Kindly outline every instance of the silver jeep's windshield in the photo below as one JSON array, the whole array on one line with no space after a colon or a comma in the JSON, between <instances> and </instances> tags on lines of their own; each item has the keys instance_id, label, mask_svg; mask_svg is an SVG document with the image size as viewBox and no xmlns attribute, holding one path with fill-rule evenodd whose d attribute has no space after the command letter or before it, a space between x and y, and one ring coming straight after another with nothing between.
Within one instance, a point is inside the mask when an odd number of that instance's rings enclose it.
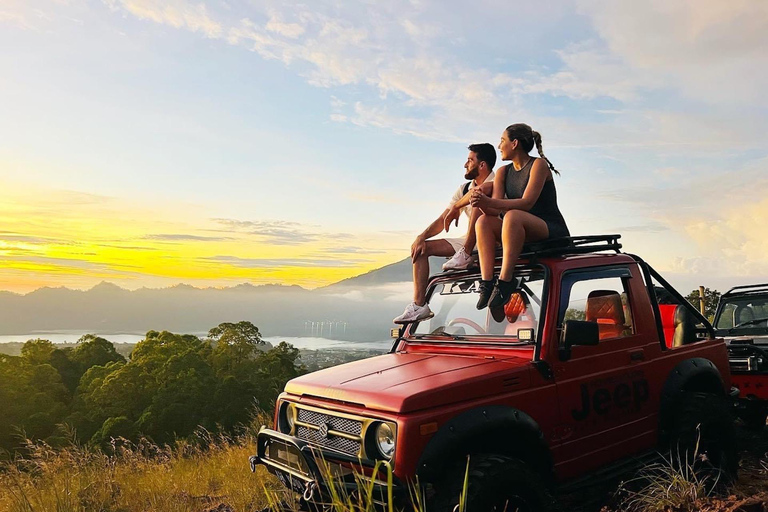
<instances>
[{"instance_id":1,"label":"silver jeep's windshield","mask_svg":"<svg viewBox=\"0 0 768 512\"><path fill-rule=\"evenodd\" d=\"M765 295L742 297L735 296L726 300L723 304L716 322L715 328L719 330L727 330L731 334L768 334L768 294Z\"/></svg>"},{"instance_id":2,"label":"silver jeep's windshield","mask_svg":"<svg viewBox=\"0 0 768 512\"><path fill-rule=\"evenodd\" d=\"M432 291L428 303L435 316L420 322L410 331L410 335L416 338L436 338L448 336L455 338L502 337L513 343L531 340L533 334L538 332L538 326L541 319L541 305L544 286L544 273L539 270L526 270L522 271L518 269L515 274L521 285L504 307L477 309L479 276L449 279L439 282Z\"/></svg>"}]
</instances>

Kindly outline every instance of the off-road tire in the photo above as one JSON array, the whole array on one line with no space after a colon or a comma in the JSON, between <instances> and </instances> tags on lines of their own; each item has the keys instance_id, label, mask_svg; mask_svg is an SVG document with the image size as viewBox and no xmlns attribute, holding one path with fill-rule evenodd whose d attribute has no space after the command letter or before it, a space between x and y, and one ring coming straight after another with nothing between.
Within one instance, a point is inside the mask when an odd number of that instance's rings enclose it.
<instances>
[{"instance_id":1,"label":"off-road tire","mask_svg":"<svg viewBox=\"0 0 768 512\"><path fill-rule=\"evenodd\" d=\"M543 482L541 477L537 472L520 460L501 455L478 454L470 457L467 487L465 496L466 512L551 512L557 510L556 502ZM449 471L441 485L437 485L437 494L428 504L427 510L431 512L453 512L458 510L460 496L463 491L466 468L466 460Z\"/></svg>"},{"instance_id":2,"label":"off-road tire","mask_svg":"<svg viewBox=\"0 0 768 512\"><path fill-rule=\"evenodd\" d=\"M687 464L695 470L699 476L708 477L712 484L727 484L736 478L738 467L738 453L736 448L734 420L729 403L724 395L699 392L690 392L684 391L676 402L671 424L669 449L672 461Z\"/></svg>"}]
</instances>

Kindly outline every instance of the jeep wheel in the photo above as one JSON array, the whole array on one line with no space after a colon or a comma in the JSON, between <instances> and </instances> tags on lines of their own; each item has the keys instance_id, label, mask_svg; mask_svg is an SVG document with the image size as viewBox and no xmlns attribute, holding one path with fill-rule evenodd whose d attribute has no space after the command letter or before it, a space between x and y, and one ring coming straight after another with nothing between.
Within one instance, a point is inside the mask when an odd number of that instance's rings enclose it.
<instances>
[{"instance_id":1,"label":"jeep wheel","mask_svg":"<svg viewBox=\"0 0 768 512\"><path fill-rule=\"evenodd\" d=\"M676 405L671 427L670 448L674 461L687 464L704 477L710 476L713 482L726 483L735 478L738 467L738 458L735 442L735 432L732 414L726 398L721 395L697 392L682 392L679 400Z\"/></svg>"},{"instance_id":2,"label":"jeep wheel","mask_svg":"<svg viewBox=\"0 0 768 512\"><path fill-rule=\"evenodd\" d=\"M465 496L465 512L536 512L551 511L555 509L555 501L537 473L520 460L500 455L480 455L471 456ZM466 471L466 463L461 463L449 474L444 485L438 486L437 493L427 509L436 512L458 512L459 499L463 491Z\"/></svg>"}]
</instances>

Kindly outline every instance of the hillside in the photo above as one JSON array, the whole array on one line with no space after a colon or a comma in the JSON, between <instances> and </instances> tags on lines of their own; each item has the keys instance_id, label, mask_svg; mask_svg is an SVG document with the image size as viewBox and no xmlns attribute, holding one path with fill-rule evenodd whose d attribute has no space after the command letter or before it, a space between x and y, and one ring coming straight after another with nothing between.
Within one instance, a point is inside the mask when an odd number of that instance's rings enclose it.
<instances>
[{"instance_id":1,"label":"hillside","mask_svg":"<svg viewBox=\"0 0 768 512\"><path fill-rule=\"evenodd\" d=\"M399 261L357 276L345 279L320 289L324 290L354 287L363 287L384 285L393 283L404 282L410 282L412 278L412 267L410 257ZM444 258L431 257L430 260L430 275L441 271L441 267L445 260Z\"/></svg>"}]
</instances>

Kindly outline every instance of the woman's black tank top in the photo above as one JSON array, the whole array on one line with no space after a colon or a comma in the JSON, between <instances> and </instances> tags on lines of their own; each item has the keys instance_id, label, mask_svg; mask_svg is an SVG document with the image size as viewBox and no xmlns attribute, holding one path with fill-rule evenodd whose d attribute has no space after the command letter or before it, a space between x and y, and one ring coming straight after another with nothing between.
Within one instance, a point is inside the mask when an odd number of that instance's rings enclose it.
<instances>
[{"instance_id":1,"label":"woman's black tank top","mask_svg":"<svg viewBox=\"0 0 768 512\"><path fill-rule=\"evenodd\" d=\"M557 204L557 197L554 180L550 179L545 182L538 199L529 212L545 221L549 229L549 238L569 237L570 233ZM505 194L507 199L521 199L529 181L532 165L537 158L533 157L517 172L511 163L507 166L505 176Z\"/></svg>"}]
</instances>

